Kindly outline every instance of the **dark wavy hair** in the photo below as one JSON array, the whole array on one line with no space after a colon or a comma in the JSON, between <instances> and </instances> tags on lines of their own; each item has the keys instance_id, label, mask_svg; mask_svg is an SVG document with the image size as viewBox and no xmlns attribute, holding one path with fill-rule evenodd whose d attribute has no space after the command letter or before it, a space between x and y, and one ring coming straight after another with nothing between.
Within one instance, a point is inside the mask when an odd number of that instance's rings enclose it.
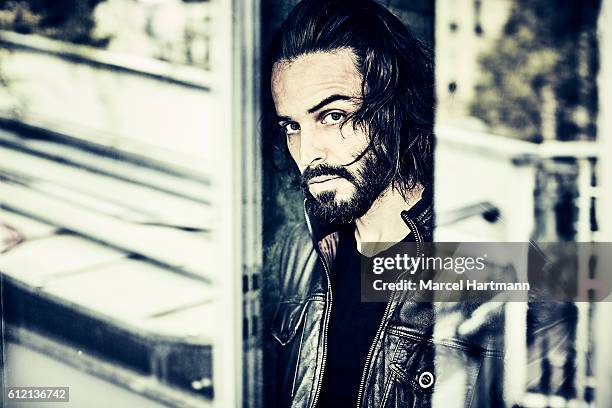
<instances>
[{"instance_id":1,"label":"dark wavy hair","mask_svg":"<svg viewBox=\"0 0 612 408\"><path fill-rule=\"evenodd\" d=\"M404 195L418 183L430 187L433 176L433 158L434 84L433 63L430 50L414 36L402 22L384 7L372 0L304 0L294 7L274 37L267 66L267 80L270 80L274 63L281 61L291 61L301 55L347 48L351 49L357 57L357 67L362 75L362 102L360 107L348 120L355 126L365 126L369 131L370 142L366 151L370 150L388 165L389 171L381 176L386 185L393 183ZM266 116L269 127L264 130L264 148L268 154L273 149L287 151L284 135L280 127L271 125L275 117L270 95L268 95ZM274 161L276 154L266 155Z\"/></svg>"}]
</instances>

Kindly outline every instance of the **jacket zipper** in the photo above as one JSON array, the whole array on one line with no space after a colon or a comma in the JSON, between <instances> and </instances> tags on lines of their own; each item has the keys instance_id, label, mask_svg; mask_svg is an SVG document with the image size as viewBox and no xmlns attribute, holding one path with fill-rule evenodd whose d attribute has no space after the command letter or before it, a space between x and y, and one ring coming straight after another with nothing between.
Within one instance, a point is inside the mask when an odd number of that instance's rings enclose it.
<instances>
[{"instance_id":1,"label":"jacket zipper","mask_svg":"<svg viewBox=\"0 0 612 408\"><path fill-rule=\"evenodd\" d=\"M325 260L320 254L321 250L319 246L318 251L318 256L320 257L327 278L328 300L326 303L326 309L324 319L323 344L322 363L314 399L313 400L312 408L316 407L320 393L322 381L326 363L327 351L327 340L329 321L329 317L331 312L332 302L332 292L330 274ZM305 217L309 230L312 235L312 229L308 215L304 206L304 211Z\"/></svg>"},{"instance_id":2,"label":"jacket zipper","mask_svg":"<svg viewBox=\"0 0 612 408\"><path fill-rule=\"evenodd\" d=\"M363 371L358 393L357 408L361 406L366 378L374 349L383 330L386 325L388 317L391 311L396 292L394 290L393 294L387 303L384 314L367 356ZM415 236L415 240L417 244L417 255L421 250L421 245L422 239L414 222L409 217L402 215L402 217L406 223L408 223Z\"/></svg>"},{"instance_id":3,"label":"jacket zipper","mask_svg":"<svg viewBox=\"0 0 612 408\"><path fill-rule=\"evenodd\" d=\"M402 214L402 218L404 219L406 223L408 223L413 231L415 231L415 239L417 246L417 253L420 253L422 248L422 238L419 232L415 222L406 216L407 215Z\"/></svg>"}]
</instances>

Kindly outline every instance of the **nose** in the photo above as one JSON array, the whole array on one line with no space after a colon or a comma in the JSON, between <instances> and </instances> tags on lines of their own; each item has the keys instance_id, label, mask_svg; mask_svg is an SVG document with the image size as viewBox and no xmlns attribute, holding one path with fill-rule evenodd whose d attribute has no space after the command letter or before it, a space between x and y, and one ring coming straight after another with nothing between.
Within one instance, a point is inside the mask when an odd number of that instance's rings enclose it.
<instances>
[{"instance_id":1,"label":"nose","mask_svg":"<svg viewBox=\"0 0 612 408\"><path fill-rule=\"evenodd\" d=\"M304 167L306 167L316 163L325 161L327 152L323 138L314 128L306 129L302 128L300 138L300 164Z\"/></svg>"}]
</instances>

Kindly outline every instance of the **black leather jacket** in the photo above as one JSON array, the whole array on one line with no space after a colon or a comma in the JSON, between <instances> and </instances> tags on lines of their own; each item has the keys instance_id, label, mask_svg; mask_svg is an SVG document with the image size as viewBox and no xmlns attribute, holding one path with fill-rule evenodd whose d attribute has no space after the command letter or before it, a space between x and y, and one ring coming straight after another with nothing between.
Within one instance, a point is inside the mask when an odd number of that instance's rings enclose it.
<instances>
[{"instance_id":1,"label":"black leather jacket","mask_svg":"<svg viewBox=\"0 0 612 408\"><path fill-rule=\"evenodd\" d=\"M358 405L362 407L487 407L523 404L526 398L554 394L571 398L575 365L572 333L575 333L576 309L573 304L488 303L484 304L464 303L402 302L390 301L387 306L367 359L361 380ZM326 338L333 295L330 289L329 274L338 241L338 234L319 231L309 222L306 210L307 225L296 225L285 241L280 260L280 300L272 322L272 334L278 343L278 366L277 381L279 407L316 407L327 357ZM409 210L397 216L409 226L416 242L431 241L432 209L430 202L422 200Z\"/></svg>"}]
</instances>

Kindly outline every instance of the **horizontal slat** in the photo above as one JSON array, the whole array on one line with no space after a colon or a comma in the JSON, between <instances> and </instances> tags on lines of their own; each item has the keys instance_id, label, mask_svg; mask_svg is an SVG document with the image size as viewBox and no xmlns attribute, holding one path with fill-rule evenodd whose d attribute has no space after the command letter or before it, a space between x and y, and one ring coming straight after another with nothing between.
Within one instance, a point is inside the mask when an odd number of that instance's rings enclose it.
<instances>
[{"instance_id":1,"label":"horizontal slat","mask_svg":"<svg viewBox=\"0 0 612 408\"><path fill-rule=\"evenodd\" d=\"M547 141L540 144L517 139L510 137L492 134L480 131L465 130L459 127L440 125L436 127L436 137L439 145L451 145L467 150L479 151L484 155L495 156L503 159L514 160L526 158L532 158L536 160L558 157L597 158L602 150L601 146L598 142L584 141L567 142L553 141Z\"/></svg>"},{"instance_id":2,"label":"horizontal slat","mask_svg":"<svg viewBox=\"0 0 612 408\"><path fill-rule=\"evenodd\" d=\"M93 211L17 184L2 182L0 186L0 197L3 197L3 205L10 209L56 226L61 227L125 251L137 254L179 272L209 280L214 280L215 276L223 271L216 272L215 252L213 240L199 234L158 226L127 223L116 218Z\"/></svg>"},{"instance_id":3,"label":"horizontal slat","mask_svg":"<svg viewBox=\"0 0 612 408\"><path fill-rule=\"evenodd\" d=\"M70 403L61 405L69 406L107 407L112 406L120 407L129 404L136 407L157 408L173 406L188 407L203 407L210 406L211 402L204 401L200 398L190 396L162 383L156 379L103 360L98 356L83 352L78 349L17 327L8 327L7 334L11 342L7 344L6 356L7 386L15 386L24 384L46 386L63 386L71 384ZM113 383L135 393L130 395L121 388L112 388ZM161 403L157 403L143 397L153 398ZM38 368L34 373L30 368L34 366ZM87 378L93 374L94 378Z\"/></svg>"},{"instance_id":4,"label":"horizontal slat","mask_svg":"<svg viewBox=\"0 0 612 408\"><path fill-rule=\"evenodd\" d=\"M7 147L19 150L68 165L133 183L203 203L209 203L211 198L208 183L176 175L170 174L164 170L155 170L149 167L136 164L114 157L109 157L64 143L26 137L17 134L0 128L0 143ZM111 151L106 153L111 156Z\"/></svg>"},{"instance_id":5,"label":"horizontal slat","mask_svg":"<svg viewBox=\"0 0 612 408\"><path fill-rule=\"evenodd\" d=\"M7 325L5 333L8 341L16 343L37 351L54 359L75 368L81 372L91 374L110 382L124 387L134 392L161 402L167 407L202 408L212 406L212 401L206 397L206 393L196 394L184 380L177 385L178 380L167 375L168 378L136 371L132 367L120 365L108 360L104 354L100 354L97 350L84 350L83 345L70 343L44 336L33 331L11 325ZM155 343L150 351L152 355L168 356L169 351L181 352L182 344L167 344L159 344L161 350L155 350ZM21 363L12 359L17 356L12 352L10 343L6 356L9 367L16 368L26 368L21 365L16 367L14 363ZM185 355L184 359L194 358L193 354L206 356L210 354L210 347L203 347L201 353L191 353L192 355ZM200 370L205 372L210 370L211 362L209 358L199 364L208 368ZM162 362L164 366L177 363L175 355L175 360ZM52 379L40 385L47 385L55 383L58 379ZM59 378L59 385L66 386L65 378ZM194 379L198 378L197 373L185 372L192 375ZM85 390L70 390L81 393ZM9 370L8 374L15 371ZM28 378L32 377L29 373ZM57 372L62 370L53 370Z\"/></svg>"},{"instance_id":6,"label":"horizontal slat","mask_svg":"<svg viewBox=\"0 0 612 408\"><path fill-rule=\"evenodd\" d=\"M195 341L199 343L212 344L215 334L219 332L219 325L223 323L223 314L219 309L219 302L216 301L188 307L168 313L159 313L139 322L139 327L149 332L165 336L173 336L182 335L184 341Z\"/></svg>"},{"instance_id":7,"label":"horizontal slat","mask_svg":"<svg viewBox=\"0 0 612 408\"><path fill-rule=\"evenodd\" d=\"M121 54L86 46L72 44L62 41L53 40L36 35L24 35L0 29L0 42L8 46L21 48L58 56L73 61L120 70L139 75L146 76L181 85L209 91L217 81L215 75L198 68L173 64L159 60L131 56L126 54Z\"/></svg>"},{"instance_id":8,"label":"horizontal slat","mask_svg":"<svg viewBox=\"0 0 612 408\"><path fill-rule=\"evenodd\" d=\"M152 316L167 315L174 319L174 312L209 303L214 300L214 291L210 285L168 271L145 262L126 259L76 274L60 275L47 281L40 290L74 304L80 310L89 310L105 316L106 320L121 322L135 328L148 331L149 325L145 324ZM163 329L165 335L184 337L188 335L203 335L202 331L198 329L200 318L189 321L181 320L184 326L173 324ZM216 321L215 316L207 316L209 320ZM159 334L157 331L151 333Z\"/></svg>"},{"instance_id":9,"label":"horizontal slat","mask_svg":"<svg viewBox=\"0 0 612 408\"><path fill-rule=\"evenodd\" d=\"M209 338L217 324L218 313L212 313L215 291L209 284L177 274L141 260L126 259L126 254L72 235L55 235L48 238L26 241L0 256L0 273L18 282L23 289L71 307L75 312L95 317L124 328L129 328L140 333L149 333L157 336L196 339Z\"/></svg>"},{"instance_id":10,"label":"horizontal slat","mask_svg":"<svg viewBox=\"0 0 612 408\"><path fill-rule=\"evenodd\" d=\"M118 261L125 258L126 254L98 244L93 243L82 238L68 235L57 235L42 239L30 240L25 241L0 256L0 272L9 276L27 285L35 288L44 287L45 283L50 280L56 275L66 274L86 270Z\"/></svg>"},{"instance_id":11,"label":"horizontal slat","mask_svg":"<svg viewBox=\"0 0 612 408\"><path fill-rule=\"evenodd\" d=\"M104 214L122 218L126 221L145 223L171 225L190 228L207 229L211 227L211 207L200 203L178 197L136 184L106 176L38 157L15 150L0 147L0 171L24 177L30 180L41 190L91 208Z\"/></svg>"}]
</instances>

